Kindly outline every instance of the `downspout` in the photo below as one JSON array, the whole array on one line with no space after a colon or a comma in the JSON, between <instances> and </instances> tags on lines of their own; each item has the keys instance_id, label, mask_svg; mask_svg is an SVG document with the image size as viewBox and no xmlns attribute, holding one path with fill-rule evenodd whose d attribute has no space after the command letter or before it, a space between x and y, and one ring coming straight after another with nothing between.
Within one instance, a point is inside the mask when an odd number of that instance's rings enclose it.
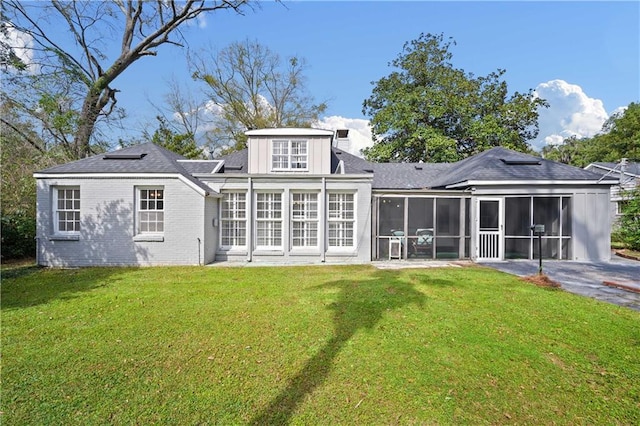
<instances>
[{"instance_id":1,"label":"downspout","mask_svg":"<svg viewBox=\"0 0 640 426\"><path fill-rule=\"evenodd\" d=\"M459 231L458 253L459 253L458 257L463 260L465 252L466 236L466 223L465 219L466 211L466 201L465 203L466 198L462 197L459 200L460 204L459 215L458 219L460 224Z\"/></svg>"},{"instance_id":2,"label":"downspout","mask_svg":"<svg viewBox=\"0 0 640 426\"><path fill-rule=\"evenodd\" d=\"M321 208L320 210L321 214L320 216L322 233L321 246L321 261L323 264L326 260L327 240L326 205L326 178L322 176L321 195Z\"/></svg>"},{"instance_id":3,"label":"downspout","mask_svg":"<svg viewBox=\"0 0 640 426\"><path fill-rule=\"evenodd\" d=\"M40 266L40 239L37 235L36 237L34 237L36 244L36 266Z\"/></svg>"},{"instance_id":4,"label":"downspout","mask_svg":"<svg viewBox=\"0 0 640 426\"><path fill-rule=\"evenodd\" d=\"M201 240L198 236L197 240L198 242L198 266L200 266L202 265L201 260Z\"/></svg>"},{"instance_id":5,"label":"downspout","mask_svg":"<svg viewBox=\"0 0 640 426\"><path fill-rule=\"evenodd\" d=\"M252 240L253 232L253 214L252 216L253 197L252 178L248 176L248 188L246 204L247 218L248 225L247 228L247 262L252 262L252 250L253 244Z\"/></svg>"}]
</instances>

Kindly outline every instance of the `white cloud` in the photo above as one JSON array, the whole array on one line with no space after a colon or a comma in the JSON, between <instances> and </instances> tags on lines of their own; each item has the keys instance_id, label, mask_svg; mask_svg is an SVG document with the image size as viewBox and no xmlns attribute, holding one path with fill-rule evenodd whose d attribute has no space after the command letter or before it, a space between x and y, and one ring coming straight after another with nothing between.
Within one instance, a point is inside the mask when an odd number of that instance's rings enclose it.
<instances>
[{"instance_id":1,"label":"white cloud","mask_svg":"<svg viewBox=\"0 0 640 426\"><path fill-rule=\"evenodd\" d=\"M617 115L622 116L627 109L629 107L625 106L622 106L615 109L615 110L611 112L610 116L612 117Z\"/></svg>"},{"instance_id":2,"label":"white cloud","mask_svg":"<svg viewBox=\"0 0 640 426\"><path fill-rule=\"evenodd\" d=\"M373 145L371 130L369 121L364 119L359 119L347 118L339 116L329 116L323 118L314 125L314 127L331 130L345 129L349 129L349 137L350 145L349 149L345 149L350 153L362 157L361 151L362 149Z\"/></svg>"},{"instance_id":3,"label":"white cloud","mask_svg":"<svg viewBox=\"0 0 640 426\"><path fill-rule=\"evenodd\" d=\"M592 98L586 95L580 86L568 83L563 80L552 80L545 83L539 84L535 90L535 94L539 97L548 100L549 108L540 109L538 122L540 131L537 139L532 144L535 149L540 149L548 144L559 144L566 138L573 136L580 138L593 136L601 130L604 123L609 117L601 100Z\"/></svg>"},{"instance_id":4,"label":"white cloud","mask_svg":"<svg viewBox=\"0 0 640 426\"><path fill-rule=\"evenodd\" d=\"M37 73L38 68L33 59L33 39L29 34L18 31L11 23L4 23L6 30L6 34L0 31L0 37L2 37L2 41L6 43L14 52L19 59L27 66L27 70L31 73Z\"/></svg>"}]
</instances>

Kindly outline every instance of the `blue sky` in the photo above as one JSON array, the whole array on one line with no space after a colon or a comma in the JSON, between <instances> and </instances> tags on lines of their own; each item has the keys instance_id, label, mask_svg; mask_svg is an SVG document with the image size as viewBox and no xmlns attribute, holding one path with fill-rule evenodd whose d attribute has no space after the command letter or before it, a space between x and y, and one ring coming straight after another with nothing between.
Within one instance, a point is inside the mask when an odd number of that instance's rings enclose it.
<instances>
[{"instance_id":1,"label":"blue sky","mask_svg":"<svg viewBox=\"0 0 640 426\"><path fill-rule=\"evenodd\" d=\"M614 110L640 100L640 2L381 2L296 1L283 3L261 2L261 7L242 16L227 12L207 15L201 26L193 25L186 31L190 48L195 50L211 45L219 49L234 41L253 38L283 56L296 55L305 58L309 66L306 72L308 90L317 100L328 100L329 106L324 126L355 126L364 138L358 144L366 144L366 118L362 114L362 102L371 94L371 82L391 73L388 63L400 53L404 43L418 37L420 33L444 34L458 42L452 50L454 66L477 75L485 75L499 68L506 69L505 79L511 91L523 92L534 89L551 102L552 107L541 115L541 134L534 146L557 142L570 135L591 136ZM120 89L119 104L128 110L131 131L153 120L155 113L147 100L160 104L168 90L167 81L173 76L196 92L204 88L191 80L183 53L174 46L162 46L156 56L141 59L115 81L113 87Z\"/></svg>"}]
</instances>

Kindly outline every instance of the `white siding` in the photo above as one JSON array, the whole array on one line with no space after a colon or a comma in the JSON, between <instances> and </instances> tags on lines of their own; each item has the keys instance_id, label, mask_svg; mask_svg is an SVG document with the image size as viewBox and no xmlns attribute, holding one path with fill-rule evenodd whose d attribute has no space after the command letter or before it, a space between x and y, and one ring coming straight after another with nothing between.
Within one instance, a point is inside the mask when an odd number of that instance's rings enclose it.
<instances>
[{"instance_id":1,"label":"white siding","mask_svg":"<svg viewBox=\"0 0 640 426\"><path fill-rule=\"evenodd\" d=\"M574 260L591 260L595 261L600 260L609 261L611 256L610 235L610 228L609 191L599 190L585 190L574 193L573 212L573 238L574 244L573 248Z\"/></svg>"},{"instance_id":2,"label":"white siding","mask_svg":"<svg viewBox=\"0 0 640 426\"><path fill-rule=\"evenodd\" d=\"M204 246L199 246L198 237L204 245L205 207L205 198L189 186L177 179L150 179L38 179L37 196L37 235L39 246L39 264L49 266L76 266L196 264L202 259ZM135 241L136 190L137 186L162 186L164 190L164 226L163 241ZM60 240L54 237L51 198L55 186L79 186L81 193L81 229L76 240Z\"/></svg>"},{"instance_id":3,"label":"white siding","mask_svg":"<svg viewBox=\"0 0 640 426\"><path fill-rule=\"evenodd\" d=\"M253 174L267 174L271 173L295 175L306 174L308 175L331 174L331 137L315 136L306 136L286 137L250 137L248 141L248 173ZM308 140L308 171L271 172L271 140L276 139L282 140L285 139Z\"/></svg>"}]
</instances>

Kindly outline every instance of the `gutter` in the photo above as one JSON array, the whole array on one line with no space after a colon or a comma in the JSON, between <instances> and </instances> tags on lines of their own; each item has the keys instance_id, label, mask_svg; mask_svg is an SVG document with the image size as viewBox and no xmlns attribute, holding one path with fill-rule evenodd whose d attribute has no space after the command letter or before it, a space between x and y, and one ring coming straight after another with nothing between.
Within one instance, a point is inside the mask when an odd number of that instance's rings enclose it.
<instances>
[{"instance_id":1,"label":"gutter","mask_svg":"<svg viewBox=\"0 0 640 426\"><path fill-rule=\"evenodd\" d=\"M444 188L450 189L459 188L470 186L501 186L536 185L614 185L618 184L618 179L614 180L529 180L525 181L521 180L505 180L501 181L489 180L491 181L474 180L466 181L448 185Z\"/></svg>"}]
</instances>

